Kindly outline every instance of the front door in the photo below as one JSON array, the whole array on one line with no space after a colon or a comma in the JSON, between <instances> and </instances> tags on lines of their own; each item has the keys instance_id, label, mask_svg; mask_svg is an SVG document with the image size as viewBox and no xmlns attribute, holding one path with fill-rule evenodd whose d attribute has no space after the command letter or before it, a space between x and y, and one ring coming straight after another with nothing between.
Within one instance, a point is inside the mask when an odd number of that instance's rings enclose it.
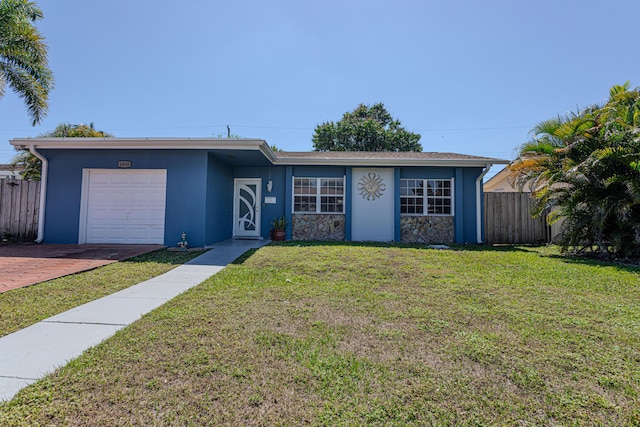
<instances>
[{"instance_id":1,"label":"front door","mask_svg":"<svg viewBox=\"0 0 640 427\"><path fill-rule=\"evenodd\" d=\"M234 188L234 237L243 238L260 238L260 222L261 179L246 179L235 179Z\"/></svg>"}]
</instances>

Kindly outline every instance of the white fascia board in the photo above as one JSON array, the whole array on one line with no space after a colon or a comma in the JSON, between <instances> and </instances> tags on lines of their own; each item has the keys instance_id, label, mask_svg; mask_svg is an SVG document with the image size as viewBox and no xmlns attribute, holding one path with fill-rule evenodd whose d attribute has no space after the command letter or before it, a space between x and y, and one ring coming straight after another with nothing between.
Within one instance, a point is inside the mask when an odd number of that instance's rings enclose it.
<instances>
[{"instance_id":1,"label":"white fascia board","mask_svg":"<svg viewBox=\"0 0 640 427\"><path fill-rule=\"evenodd\" d=\"M321 159L299 158L277 158L274 165L311 166L367 166L372 167L376 166L385 167L418 166L463 167L485 167L489 164L508 164L510 161L499 159L426 159L422 160L416 159L373 159L369 158L355 159Z\"/></svg>"},{"instance_id":2,"label":"white fascia board","mask_svg":"<svg viewBox=\"0 0 640 427\"><path fill-rule=\"evenodd\" d=\"M273 164L275 163L277 158L275 154L270 147L269 144L264 141L261 142L265 143L259 146L259 148L263 155Z\"/></svg>"},{"instance_id":3,"label":"white fascia board","mask_svg":"<svg viewBox=\"0 0 640 427\"><path fill-rule=\"evenodd\" d=\"M269 157L274 156L266 141L258 139L224 139L202 138L17 138L10 141L13 146L20 148L32 146L43 149L224 149L247 150L259 150Z\"/></svg>"}]
</instances>

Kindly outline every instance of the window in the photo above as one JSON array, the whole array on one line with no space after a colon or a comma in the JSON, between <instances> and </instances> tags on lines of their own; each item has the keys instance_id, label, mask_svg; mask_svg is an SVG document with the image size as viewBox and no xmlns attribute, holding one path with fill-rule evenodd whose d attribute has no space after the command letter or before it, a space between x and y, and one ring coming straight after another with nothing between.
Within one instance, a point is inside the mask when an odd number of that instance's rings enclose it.
<instances>
[{"instance_id":1,"label":"window","mask_svg":"<svg viewBox=\"0 0 640 427\"><path fill-rule=\"evenodd\" d=\"M401 214L424 214L424 180L410 179L401 179Z\"/></svg>"},{"instance_id":2,"label":"window","mask_svg":"<svg viewBox=\"0 0 640 427\"><path fill-rule=\"evenodd\" d=\"M344 213L344 178L294 178L293 191L293 213Z\"/></svg>"},{"instance_id":3,"label":"window","mask_svg":"<svg viewBox=\"0 0 640 427\"><path fill-rule=\"evenodd\" d=\"M401 214L422 215L453 215L453 179L402 179L401 182L400 194Z\"/></svg>"}]
</instances>

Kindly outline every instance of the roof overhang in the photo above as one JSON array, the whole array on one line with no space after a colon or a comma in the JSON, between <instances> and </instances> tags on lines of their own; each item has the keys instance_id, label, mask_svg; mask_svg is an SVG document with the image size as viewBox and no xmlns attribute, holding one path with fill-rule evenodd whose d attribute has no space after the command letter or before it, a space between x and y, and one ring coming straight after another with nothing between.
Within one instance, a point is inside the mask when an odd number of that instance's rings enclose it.
<instances>
[{"instance_id":1,"label":"roof overhang","mask_svg":"<svg viewBox=\"0 0 640 427\"><path fill-rule=\"evenodd\" d=\"M281 165L312 166L364 166L373 167L377 166L382 167L401 167L405 166L410 167L420 166L447 167L486 167L495 164L508 164L509 161L501 159L486 158L472 159L412 159L390 158L340 158L336 159L306 158L297 157L289 158L278 155L274 165Z\"/></svg>"},{"instance_id":2,"label":"roof overhang","mask_svg":"<svg viewBox=\"0 0 640 427\"><path fill-rule=\"evenodd\" d=\"M259 151L272 163L277 159L266 141L259 139L232 139L210 138L17 138L10 141L13 146L19 149L28 149L32 146L37 149L92 149L101 150L105 149L146 150L226 150Z\"/></svg>"},{"instance_id":3,"label":"roof overhang","mask_svg":"<svg viewBox=\"0 0 640 427\"><path fill-rule=\"evenodd\" d=\"M290 155L286 152L274 153L266 141L259 139L189 138L121 138L18 138L11 140L10 144L19 149L29 149L33 147L37 150L57 149L92 150L190 150L231 151L249 151L260 152L268 162L274 165L291 166L328 166L413 167L489 167L494 164L509 164L508 160L473 156L435 157L431 158L424 152L422 157L408 157L388 156L372 157L366 154L360 155L356 152L347 154L342 152L340 156L330 155L324 156L316 152L312 152L308 155Z\"/></svg>"}]
</instances>

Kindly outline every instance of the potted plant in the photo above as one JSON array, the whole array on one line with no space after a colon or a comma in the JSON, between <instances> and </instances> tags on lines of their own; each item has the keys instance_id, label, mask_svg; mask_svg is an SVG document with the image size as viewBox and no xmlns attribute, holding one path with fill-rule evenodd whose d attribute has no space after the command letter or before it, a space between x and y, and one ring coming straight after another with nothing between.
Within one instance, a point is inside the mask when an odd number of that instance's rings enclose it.
<instances>
[{"instance_id":1,"label":"potted plant","mask_svg":"<svg viewBox=\"0 0 640 427\"><path fill-rule=\"evenodd\" d=\"M287 223L285 217L281 216L282 217L277 217L272 220L271 240L277 241L281 241L285 240L285 228Z\"/></svg>"}]
</instances>

